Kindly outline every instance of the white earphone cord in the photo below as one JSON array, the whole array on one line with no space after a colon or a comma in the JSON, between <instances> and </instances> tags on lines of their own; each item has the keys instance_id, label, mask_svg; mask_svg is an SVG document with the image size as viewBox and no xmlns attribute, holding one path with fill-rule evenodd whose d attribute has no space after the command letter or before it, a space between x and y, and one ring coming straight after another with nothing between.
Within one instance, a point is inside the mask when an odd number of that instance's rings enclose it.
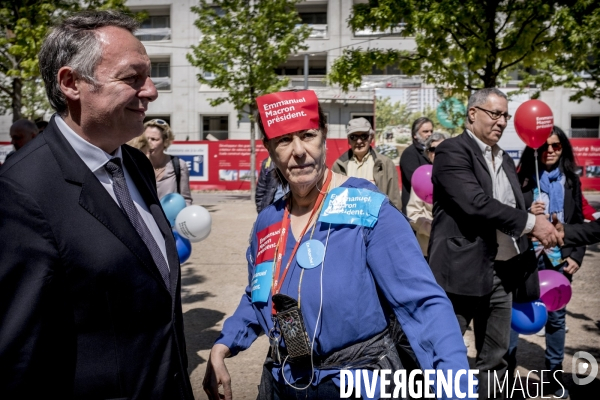
<instances>
[{"instance_id":1,"label":"white earphone cord","mask_svg":"<svg viewBox=\"0 0 600 400\"><path fill-rule=\"evenodd\" d=\"M293 388L297 390L304 390L310 387L313 381L314 375L314 361L313 363L314 345L315 341L318 327L322 311L323 299L323 280L324 262L328 245L331 227L331 223L329 223L328 231L321 265L320 284L320 303L319 310L314 330L313 339L311 343L311 374L309 382L305 387L300 388L293 385L286 380L284 369L287 359L289 355L283 360L281 370L282 375L286 384ZM335 188L335 174L333 174L333 185Z\"/></svg>"}]
</instances>

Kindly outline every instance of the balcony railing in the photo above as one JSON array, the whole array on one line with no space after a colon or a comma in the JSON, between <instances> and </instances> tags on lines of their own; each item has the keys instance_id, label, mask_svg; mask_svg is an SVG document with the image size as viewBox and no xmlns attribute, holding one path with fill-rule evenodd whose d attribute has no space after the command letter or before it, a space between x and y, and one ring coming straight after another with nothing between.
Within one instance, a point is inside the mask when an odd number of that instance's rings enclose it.
<instances>
[{"instance_id":1,"label":"balcony railing","mask_svg":"<svg viewBox=\"0 0 600 400\"><path fill-rule=\"evenodd\" d=\"M171 88L171 81L170 77L150 77L153 82L157 90L170 90Z\"/></svg>"},{"instance_id":2,"label":"balcony railing","mask_svg":"<svg viewBox=\"0 0 600 400\"><path fill-rule=\"evenodd\" d=\"M354 31L354 37L377 36L400 36L405 25L405 23L401 23L390 29L389 30L383 31L374 30L370 28L366 28L359 30Z\"/></svg>"},{"instance_id":3,"label":"balcony railing","mask_svg":"<svg viewBox=\"0 0 600 400\"><path fill-rule=\"evenodd\" d=\"M571 128L570 130L569 128L570 136L573 138L598 138L599 136L600 130L598 129L582 128Z\"/></svg>"},{"instance_id":4,"label":"balcony railing","mask_svg":"<svg viewBox=\"0 0 600 400\"><path fill-rule=\"evenodd\" d=\"M325 77L324 75L322 76L309 76L308 81L308 86L311 87L326 87L327 85L325 81ZM295 87L303 87L304 85L304 78L299 76L292 79L290 79L290 86Z\"/></svg>"},{"instance_id":5,"label":"balcony railing","mask_svg":"<svg viewBox=\"0 0 600 400\"><path fill-rule=\"evenodd\" d=\"M227 140L229 135L229 131L227 130L203 130L202 135L203 133L203 139L206 140Z\"/></svg>"},{"instance_id":6,"label":"balcony railing","mask_svg":"<svg viewBox=\"0 0 600 400\"><path fill-rule=\"evenodd\" d=\"M312 29L309 38L323 39L327 38L328 25L326 24L308 24L308 26ZM297 25L295 26L299 26L301 25Z\"/></svg>"},{"instance_id":7,"label":"balcony railing","mask_svg":"<svg viewBox=\"0 0 600 400\"><path fill-rule=\"evenodd\" d=\"M141 41L150 41L171 40L171 28L141 28L134 32L135 36Z\"/></svg>"}]
</instances>

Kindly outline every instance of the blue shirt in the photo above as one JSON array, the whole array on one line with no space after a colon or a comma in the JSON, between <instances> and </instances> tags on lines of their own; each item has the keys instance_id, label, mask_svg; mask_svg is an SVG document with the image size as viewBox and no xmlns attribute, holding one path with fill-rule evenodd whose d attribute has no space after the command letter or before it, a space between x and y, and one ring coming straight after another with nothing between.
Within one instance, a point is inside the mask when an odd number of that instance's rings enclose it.
<instances>
[{"instance_id":1,"label":"blue shirt","mask_svg":"<svg viewBox=\"0 0 600 400\"><path fill-rule=\"evenodd\" d=\"M358 342L364 341L383 331L389 325L377 289L394 311L423 369L459 370L468 368L467 353L452 305L441 287L437 284L406 218L386 198L381 206L378 220L372 229L354 225L317 223L313 238L325 244L329 235L323 267L323 288L320 283L321 267L305 270L301 287L301 309L310 342L313 338L322 294L323 304L313 349L315 356L324 356ZM252 303L250 282L253 276L258 245L257 233L271 225L281 222L285 205L285 198L268 207L259 215L252 232L250 247L247 252L249 283L235 313L225 321L221 334L216 342L227 346L233 355L248 348L262 331L266 333L273 327L271 316L271 303ZM297 299L301 267L293 260L280 292ZM374 185L363 179L349 178L341 187L362 188L378 191ZM285 369L286 378L291 382L310 376L310 370L298 371L286 364ZM281 270L285 267L296 241L290 228ZM315 370L314 385L327 376L338 375L339 371ZM273 368L273 377L283 383L280 368ZM461 390L467 393L467 381L465 375L461 381ZM310 239L311 227L302 239L302 243Z\"/></svg>"}]
</instances>

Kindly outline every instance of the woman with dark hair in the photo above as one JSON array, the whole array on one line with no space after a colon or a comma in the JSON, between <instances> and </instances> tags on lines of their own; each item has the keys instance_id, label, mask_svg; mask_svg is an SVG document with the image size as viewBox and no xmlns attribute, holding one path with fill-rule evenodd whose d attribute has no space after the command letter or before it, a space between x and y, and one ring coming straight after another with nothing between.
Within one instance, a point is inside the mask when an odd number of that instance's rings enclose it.
<instances>
[{"instance_id":1,"label":"woman with dark hair","mask_svg":"<svg viewBox=\"0 0 600 400\"><path fill-rule=\"evenodd\" d=\"M231 378L225 364L225 359L247 349L262 332L268 336L271 344L259 389L259 399L340 399L341 370L380 370L401 371L405 366L397 347L400 336L399 322L421 368L456 372L468 368L466 352L452 306L445 293L437 284L406 219L372 183L365 179L343 176L326 167L326 149L327 125L315 93L309 90L268 94L257 98L259 128L280 182L291 191L261 211L253 227L247 255L249 280L236 311L225 321L220 335L211 350L203 385L209 399L220 399L219 386L223 389L225 399L232 399ZM464 374L457 384L463 393L467 392L468 378Z\"/></svg>"},{"instance_id":2,"label":"woman with dark hair","mask_svg":"<svg viewBox=\"0 0 600 400\"><path fill-rule=\"evenodd\" d=\"M411 179L415 170L422 165L431 164L429 158L425 156L423 152L425 148L424 146L426 141L433 132L433 123L428 117L420 117L413 122L411 130L413 140L413 144L407 147L402 153L400 160L400 167L402 186L402 210L406 215L406 208L409 201L411 189Z\"/></svg>"},{"instance_id":3,"label":"woman with dark hair","mask_svg":"<svg viewBox=\"0 0 600 400\"><path fill-rule=\"evenodd\" d=\"M538 193L535 163L534 150L528 147L524 150L519 165L518 177L522 187L526 204L536 214L542 213L548 215L556 214L560 223L583 223L581 184L576 172L576 165L572 147L568 138L562 130L556 126L545 144L538 151L538 167L541 193ZM562 379L562 364L564 356L566 307L560 310L548 312L548 320L545 327L546 347L545 356L546 368L552 371L549 388L551 393L560 398L567 398L568 394ZM562 273L570 280L580 267L586 250L585 246L569 246L546 249L538 242L533 242L538 255L538 269L551 269ZM511 337L511 346L509 350L509 368L516 366L516 347L518 335L513 331Z\"/></svg>"}]
</instances>

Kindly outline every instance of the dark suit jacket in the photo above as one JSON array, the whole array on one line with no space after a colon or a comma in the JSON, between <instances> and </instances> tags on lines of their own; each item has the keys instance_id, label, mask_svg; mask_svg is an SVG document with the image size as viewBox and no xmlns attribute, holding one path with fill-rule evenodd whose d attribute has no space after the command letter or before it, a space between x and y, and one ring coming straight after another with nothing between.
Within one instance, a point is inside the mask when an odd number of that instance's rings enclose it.
<instances>
[{"instance_id":1,"label":"dark suit jacket","mask_svg":"<svg viewBox=\"0 0 600 400\"><path fill-rule=\"evenodd\" d=\"M402 212L406 215L406 208L410 198L411 187L411 179L414 172L417 168L423 165L431 164L430 160L423 154L423 150L415 144L415 140L412 145L408 146L402 153L399 164L400 168L402 187L402 195L401 199L402 203Z\"/></svg>"},{"instance_id":2,"label":"dark suit jacket","mask_svg":"<svg viewBox=\"0 0 600 400\"><path fill-rule=\"evenodd\" d=\"M600 242L600 220L595 220L588 223L583 223L564 226L565 235L564 238L564 246L581 246L594 244Z\"/></svg>"},{"instance_id":3,"label":"dark suit jacket","mask_svg":"<svg viewBox=\"0 0 600 400\"><path fill-rule=\"evenodd\" d=\"M564 192L564 218L566 224L578 224L584 222L582 202L581 184L578 178L573 184L565 183ZM586 245L580 246L566 245L561 249L563 258L570 257L581 266L586 250ZM526 207L529 208L533 201L533 190L537 185L535 180L530 180L524 183L523 191Z\"/></svg>"},{"instance_id":4,"label":"dark suit jacket","mask_svg":"<svg viewBox=\"0 0 600 400\"><path fill-rule=\"evenodd\" d=\"M527 224L527 212L513 161L505 152L503 156L502 166L511 184L517 205L513 208L493 198L493 189L491 177L484 157L476 142L465 131L461 135L444 141L437 147L432 176L434 187L434 214L428 252L430 265L438 283L448 292L461 295L482 296L492 291L494 261L498 250L496 229L516 238L521 253L528 248L528 239L520 236Z\"/></svg>"},{"instance_id":5,"label":"dark suit jacket","mask_svg":"<svg viewBox=\"0 0 600 400\"><path fill-rule=\"evenodd\" d=\"M45 132L12 157L0 171L0 399L52 398L57 399L193 399L188 376L180 294L180 268L173 236L158 199L151 165L143 154L127 145L122 147L124 163L165 238L169 265L171 270L171 294L165 285L147 248L123 212L59 131L53 118Z\"/></svg>"}]
</instances>

